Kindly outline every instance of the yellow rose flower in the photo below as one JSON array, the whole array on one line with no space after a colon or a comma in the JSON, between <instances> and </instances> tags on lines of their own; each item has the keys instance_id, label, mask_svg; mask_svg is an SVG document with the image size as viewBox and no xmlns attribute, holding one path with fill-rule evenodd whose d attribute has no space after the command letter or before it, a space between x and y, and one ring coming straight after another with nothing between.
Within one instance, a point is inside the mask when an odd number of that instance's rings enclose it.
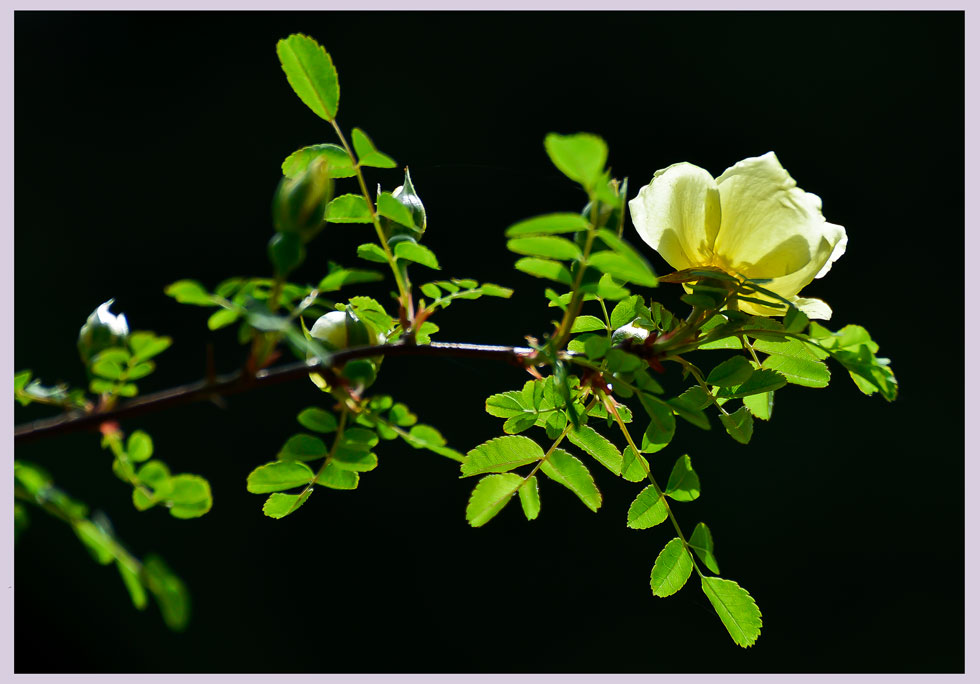
<instances>
[{"instance_id":1,"label":"yellow rose flower","mask_svg":"<svg viewBox=\"0 0 980 684\"><path fill-rule=\"evenodd\" d=\"M629 204L633 222L641 238L677 270L709 266L752 279L772 279L761 285L790 301L811 319L830 319L831 308L819 299L801 298L796 295L814 279L824 276L846 249L847 237L844 227L826 222L821 212L820 198L797 187L795 181L780 164L773 152L762 156L749 158L732 166L716 179L703 169L690 163L678 163L656 172L652 180ZM740 301L739 308L749 314L767 316L782 315L786 310Z\"/></svg>"}]
</instances>

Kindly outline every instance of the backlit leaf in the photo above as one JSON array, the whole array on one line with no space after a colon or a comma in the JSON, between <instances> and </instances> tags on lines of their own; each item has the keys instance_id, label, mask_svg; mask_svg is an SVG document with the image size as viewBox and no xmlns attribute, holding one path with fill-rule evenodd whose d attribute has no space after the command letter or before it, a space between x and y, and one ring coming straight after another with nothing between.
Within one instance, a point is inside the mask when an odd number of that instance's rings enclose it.
<instances>
[{"instance_id":1,"label":"backlit leaf","mask_svg":"<svg viewBox=\"0 0 980 684\"><path fill-rule=\"evenodd\" d=\"M599 179L606 163L608 149L605 141L593 134L583 133L564 135L549 133L545 139L545 148L549 157L554 165L569 178L581 184L587 189L591 189Z\"/></svg>"},{"instance_id":2,"label":"backlit leaf","mask_svg":"<svg viewBox=\"0 0 980 684\"><path fill-rule=\"evenodd\" d=\"M732 638L739 646L746 648L753 645L761 633L762 622L761 612L751 595L735 582L715 577L701 577L702 589L716 611Z\"/></svg>"},{"instance_id":3,"label":"backlit leaf","mask_svg":"<svg viewBox=\"0 0 980 684\"><path fill-rule=\"evenodd\" d=\"M510 226L505 233L506 238L511 238L526 235L563 233L580 231L588 228L589 222L579 214L571 213L555 213L535 217L524 220Z\"/></svg>"},{"instance_id":4,"label":"backlit leaf","mask_svg":"<svg viewBox=\"0 0 980 684\"><path fill-rule=\"evenodd\" d=\"M713 554L713 540L709 529L705 523L701 522L695 528L688 541L690 547L694 549L697 554L708 569L715 574L719 574L720 572L718 564Z\"/></svg>"},{"instance_id":5,"label":"backlit leaf","mask_svg":"<svg viewBox=\"0 0 980 684\"><path fill-rule=\"evenodd\" d=\"M650 583L653 594L660 597L667 597L679 591L687 581L693 569L693 562L689 553L680 538L675 538L668 542L657 558L652 570Z\"/></svg>"},{"instance_id":6,"label":"backlit leaf","mask_svg":"<svg viewBox=\"0 0 980 684\"><path fill-rule=\"evenodd\" d=\"M481 479L473 490L466 509L466 520L474 527L482 526L500 512L523 483L523 478L513 473L503 473L490 475Z\"/></svg>"},{"instance_id":7,"label":"backlit leaf","mask_svg":"<svg viewBox=\"0 0 980 684\"><path fill-rule=\"evenodd\" d=\"M665 490L665 494L678 501L691 501L698 498L700 494L700 481L692 466L690 457L686 454L678 458L670 474Z\"/></svg>"},{"instance_id":8,"label":"backlit leaf","mask_svg":"<svg viewBox=\"0 0 980 684\"><path fill-rule=\"evenodd\" d=\"M482 444L469 451L466 455L466 459L461 466L461 475L465 477L487 473L502 473L523 465L544 459L544 453L541 447L530 438L519 436L508 436L492 439Z\"/></svg>"},{"instance_id":9,"label":"backlit leaf","mask_svg":"<svg viewBox=\"0 0 980 684\"><path fill-rule=\"evenodd\" d=\"M526 257L519 260L515 263L514 268L518 270L533 276L552 280L566 285L571 286L572 282L572 278L568 269L561 262L533 257Z\"/></svg>"},{"instance_id":10,"label":"backlit leaf","mask_svg":"<svg viewBox=\"0 0 980 684\"><path fill-rule=\"evenodd\" d=\"M627 526L632 529L645 529L656 526L666 520L668 516L668 508L662 494L658 493L655 485L651 484L644 488L632 503L628 511Z\"/></svg>"},{"instance_id":11,"label":"backlit leaf","mask_svg":"<svg viewBox=\"0 0 980 684\"><path fill-rule=\"evenodd\" d=\"M324 218L327 222L342 223L372 223L370 208L362 195L346 194L334 198L327 206Z\"/></svg>"},{"instance_id":12,"label":"backlit leaf","mask_svg":"<svg viewBox=\"0 0 980 684\"><path fill-rule=\"evenodd\" d=\"M354 149L360 165L364 166L380 168L394 168L397 164L393 159L377 150L370 138L360 128L354 128L352 132L352 140Z\"/></svg>"},{"instance_id":13,"label":"backlit leaf","mask_svg":"<svg viewBox=\"0 0 980 684\"><path fill-rule=\"evenodd\" d=\"M394 254L397 258L415 262L436 270L441 268L435 255L431 250L424 246L413 242L400 242L395 245Z\"/></svg>"},{"instance_id":14,"label":"backlit leaf","mask_svg":"<svg viewBox=\"0 0 980 684\"><path fill-rule=\"evenodd\" d=\"M526 517L529 521L537 518L540 512L540 500L537 480L536 476L532 476L522 484L518 491L523 511Z\"/></svg>"},{"instance_id":15,"label":"backlit leaf","mask_svg":"<svg viewBox=\"0 0 980 684\"><path fill-rule=\"evenodd\" d=\"M541 471L550 478L566 487L578 496L589 509L595 512L601 506L602 498L589 470L581 461L564 450L556 448L546 460L541 464Z\"/></svg>"},{"instance_id":16,"label":"backlit leaf","mask_svg":"<svg viewBox=\"0 0 980 684\"><path fill-rule=\"evenodd\" d=\"M579 259L582 255L581 249L573 242L559 236L532 236L515 238L508 240L507 245L508 249L519 254L550 259L565 260Z\"/></svg>"},{"instance_id":17,"label":"backlit leaf","mask_svg":"<svg viewBox=\"0 0 980 684\"><path fill-rule=\"evenodd\" d=\"M277 42L276 50L281 64L291 87L300 98L315 114L328 121L334 120L337 112L339 100L339 86L337 73L330 56L323 47L310 37L300 34L294 34Z\"/></svg>"},{"instance_id":18,"label":"backlit leaf","mask_svg":"<svg viewBox=\"0 0 980 684\"><path fill-rule=\"evenodd\" d=\"M247 490L252 493L266 493L280 491L306 485L313 479L314 474L310 467L304 463L295 461L274 461L259 467L252 471L247 478Z\"/></svg>"},{"instance_id":19,"label":"backlit leaf","mask_svg":"<svg viewBox=\"0 0 980 684\"><path fill-rule=\"evenodd\" d=\"M312 493L313 489L308 489L303 492L296 494L274 493L269 496L263 505L262 512L267 516L276 519L280 519L293 512L306 502Z\"/></svg>"},{"instance_id":20,"label":"backlit leaf","mask_svg":"<svg viewBox=\"0 0 980 684\"><path fill-rule=\"evenodd\" d=\"M321 158L326 162L325 167L327 175L334 178L341 178L352 177L356 175L356 171L348 154L342 147L334 144L316 144L299 149L288 156L282 163L281 168L284 175L288 178L295 178L304 172L314 160Z\"/></svg>"}]
</instances>

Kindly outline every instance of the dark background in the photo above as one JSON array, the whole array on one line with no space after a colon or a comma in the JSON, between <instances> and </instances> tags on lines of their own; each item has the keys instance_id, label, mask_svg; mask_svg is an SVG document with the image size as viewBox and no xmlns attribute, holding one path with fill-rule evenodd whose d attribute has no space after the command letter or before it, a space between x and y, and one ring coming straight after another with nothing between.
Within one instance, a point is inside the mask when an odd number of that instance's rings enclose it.
<instances>
[{"instance_id":1,"label":"dark background","mask_svg":"<svg viewBox=\"0 0 980 684\"><path fill-rule=\"evenodd\" d=\"M550 328L542 282L515 272L501 232L516 220L542 212L580 209L585 197L548 163L542 144L546 132L596 132L608 140L613 173L630 178L631 197L660 168L687 159L716 175L740 159L773 150L802 187L823 197L825 216L848 229L850 247L829 275L804 291L833 305L835 329L853 321L870 329L901 381L897 403L862 395L837 366L830 389L787 388L780 392L772 424L758 423L750 447L681 423L674 443L653 466L662 479L679 453L690 453L704 486L701 500L675 507L686 530L702 519L711 525L723 574L750 590L763 611L763 636L749 651L736 648L694 581L669 600L650 596L649 571L670 530L628 531L624 512L638 489L593 466L605 503L596 516L554 483L542 484L543 515L528 524L515 501L484 529L470 529L463 514L473 481L459 482L455 463L393 442L378 447L381 464L354 493L320 490L297 514L278 522L261 516L262 497L245 492L245 477L298 429L293 416L322 396L306 381L229 398L227 410L200 403L133 420L124 429L146 428L172 471L203 473L213 484L215 509L202 519L179 522L160 510L137 514L94 435L70 435L18 448L17 457L42 463L66 491L110 515L120 537L137 556L158 551L192 589L195 615L185 634L167 633L153 604L142 614L133 609L115 570L94 564L66 526L35 511L16 552L15 668L19 672L348 672L381 671L794 672L954 672L963 670L963 386L962 381L963 13L18 13L16 17L16 183L15 364L49 381L85 382L74 339L88 313L111 296L134 329L151 329L177 340L140 387L146 393L202 377L207 340L215 341L220 372L235 370L245 356L231 329L208 333L205 310L176 304L161 292L174 279L195 278L210 286L231 275L266 275L270 201L283 157L302 145L334 141L330 130L291 93L274 53L275 41L295 31L312 35L331 51L341 77L340 124L363 127L400 164L409 164L430 218L426 238L449 274L516 287L513 301L460 302L437 318L443 340L514 344ZM491 362L391 359L376 387L406 402L462 452L500 433L500 422L482 411L486 395L520 387L527 376ZM363 226L336 226L316 241L295 280L317 283L329 258L354 267L353 246L372 237ZM368 175L389 190L401 182L394 169ZM17 408L17 422L50 414L50 409ZM652 294L671 306L678 288L666 284ZM627 228L660 273L668 267ZM386 301L387 285L362 289Z\"/></svg>"}]
</instances>

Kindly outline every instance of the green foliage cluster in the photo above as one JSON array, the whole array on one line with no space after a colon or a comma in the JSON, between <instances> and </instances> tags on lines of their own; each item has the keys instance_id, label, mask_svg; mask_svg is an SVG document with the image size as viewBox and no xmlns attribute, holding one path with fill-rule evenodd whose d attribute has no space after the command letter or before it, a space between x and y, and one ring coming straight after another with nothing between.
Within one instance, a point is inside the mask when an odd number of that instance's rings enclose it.
<instances>
[{"instance_id":1,"label":"green foliage cluster","mask_svg":"<svg viewBox=\"0 0 980 684\"><path fill-rule=\"evenodd\" d=\"M245 371L254 375L277 360L281 343L304 363L325 400L298 413L299 430L251 471L244 486L265 498L261 511L275 520L296 512L317 491L357 489L361 475L377 469L384 442L398 440L458 462L461 479L476 478L464 515L472 527L487 525L516 496L528 521L542 515L542 481L557 483L595 513L603 506L602 486L630 486L636 492L625 516L628 529L651 530L668 523L673 533L651 561L650 589L657 598L674 595L697 573L702 591L736 644L750 647L761 634L761 612L749 592L722 576L708 524L681 524L682 504L701 497L701 482L690 454L679 448L667 461L674 464L664 485L654 477L650 462L686 430L721 428L739 445L749 444L758 422L772 419L775 393L789 384L817 388L830 383L829 358L845 368L861 392L896 399L897 385L889 364L865 329L851 324L834 332L813 321L758 280L706 267L659 276L624 236L628 182L610 174L606 142L594 134L546 135L543 147L556 168L585 193L584 209L530 217L505 229L506 247L517 256L515 269L548 282L543 295L560 320L527 350L512 350L507 360L519 362L533 376L520 387L487 397L485 411L502 420L501 435L460 454L403 403L386 394L369 394L386 352L430 344L439 327L431 319L458 300L511 296L510 288L463 278L445 278L412 285L417 270L442 271L442 264L423 240L428 227L424 205L406 167L401 187L369 193L364 171L397 167L361 128L352 128L349 143L338 123L339 81L331 56L311 38L296 34L280 41L276 49L287 79L300 100L332 127L338 143L309 144L286 157L274 199L269 250L272 278L230 278L210 290L194 280L175 281L165 289L177 302L214 309L206 323L211 331L238 323L238 341L251 347ZM100 405L96 408L74 389L43 387L25 371L15 377L16 398L90 410L110 410L118 397L136 394L136 381L154 370L151 358L171 344L169 338L127 331L84 357ZM103 423L103 445L113 453L113 473L133 487L133 504L141 511L161 504L179 519L201 516L211 508L210 485L197 475L173 474L153 456L153 440L140 429L126 437L115 423ZM169 625L182 625L173 615L186 615L183 587L157 563L137 563L74 503L60 503L54 487L23 484L38 472L23 464L16 473L23 498L65 518L102 563L116 561L138 608L137 586L155 594ZM358 259L387 267L396 289L388 303L357 294L338 301L333 293L386 277L376 270L331 263L319 283L297 284L287 278L305 260L306 246L332 223L362 224L371 238L356 249ZM649 297L649 290L663 283L683 283L688 314L677 315ZM738 309L743 301L783 310L782 318L751 316Z\"/></svg>"}]
</instances>

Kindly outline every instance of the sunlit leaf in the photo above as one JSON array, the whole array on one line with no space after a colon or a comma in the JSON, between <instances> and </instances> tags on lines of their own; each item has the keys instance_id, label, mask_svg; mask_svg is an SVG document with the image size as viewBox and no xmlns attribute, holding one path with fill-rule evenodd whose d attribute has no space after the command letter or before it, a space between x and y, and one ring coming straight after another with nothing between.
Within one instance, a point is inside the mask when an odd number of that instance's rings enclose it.
<instances>
[{"instance_id":1,"label":"sunlit leaf","mask_svg":"<svg viewBox=\"0 0 980 684\"><path fill-rule=\"evenodd\" d=\"M691 501L698 498L700 494L700 481L692 466L690 457L686 454L678 458L670 474L667 485L664 491L666 495L678 501Z\"/></svg>"},{"instance_id":2,"label":"sunlit leaf","mask_svg":"<svg viewBox=\"0 0 980 684\"><path fill-rule=\"evenodd\" d=\"M652 570L650 583L653 594L660 597L667 597L679 591L687 581L693 569L693 562L689 553L680 538L674 538L668 542L657 558Z\"/></svg>"},{"instance_id":3,"label":"sunlit leaf","mask_svg":"<svg viewBox=\"0 0 980 684\"><path fill-rule=\"evenodd\" d=\"M666 520L668 516L668 508L663 495L657 491L656 485L651 484L644 488L632 503L628 511L627 526L633 529L645 529L656 526Z\"/></svg>"},{"instance_id":4,"label":"sunlit leaf","mask_svg":"<svg viewBox=\"0 0 980 684\"><path fill-rule=\"evenodd\" d=\"M578 459L564 450L556 448L542 464L540 470L551 479L561 484L570 490L592 511L597 511L602 502L602 497L587 467Z\"/></svg>"},{"instance_id":5,"label":"sunlit leaf","mask_svg":"<svg viewBox=\"0 0 980 684\"><path fill-rule=\"evenodd\" d=\"M502 473L523 465L544 459L544 453L541 447L530 438L519 436L507 436L492 439L474 448L467 453L464 461L461 466L461 475L465 477L487 473Z\"/></svg>"},{"instance_id":6,"label":"sunlit leaf","mask_svg":"<svg viewBox=\"0 0 980 684\"><path fill-rule=\"evenodd\" d=\"M716 611L734 641L740 646L746 648L753 645L761 633L762 622L760 610L754 600L748 592L732 581L714 577L701 577L702 589Z\"/></svg>"},{"instance_id":7,"label":"sunlit leaf","mask_svg":"<svg viewBox=\"0 0 980 684\"><path fill-rule=\"evenodd\" d=\"M290 86L300 98L315 114L328 121L332 121L336 116L339 100L339 86L337 72L330 56L323 47L310 37L300 34L294 34L277 42L276 51Z\"/></svg>"},{"instance_id":8,"label":"sunlit leaf","mask_svg":"<svg viewBox=\"0 0 980 684\"><path fill-rule=\"evenodd\" d=\"M523 478L513 473L504 473L489 475L481 479L473 490L466 509L466 519L472 527L478 527L485 524L500 512L523 483Z\"/></svg>"},{"instance_id":9,"label":"sunlit leaf","mask_svg":"<svg viewBox=\"0 0 980 684\"><path fill-rule=\"evenodd\" d=\"M522 484L518 491L523 511L526 517L529 521L537 518L540 512L540 500L537 480L536 476L532 476Z\"/></svg>"}]
</instances>

